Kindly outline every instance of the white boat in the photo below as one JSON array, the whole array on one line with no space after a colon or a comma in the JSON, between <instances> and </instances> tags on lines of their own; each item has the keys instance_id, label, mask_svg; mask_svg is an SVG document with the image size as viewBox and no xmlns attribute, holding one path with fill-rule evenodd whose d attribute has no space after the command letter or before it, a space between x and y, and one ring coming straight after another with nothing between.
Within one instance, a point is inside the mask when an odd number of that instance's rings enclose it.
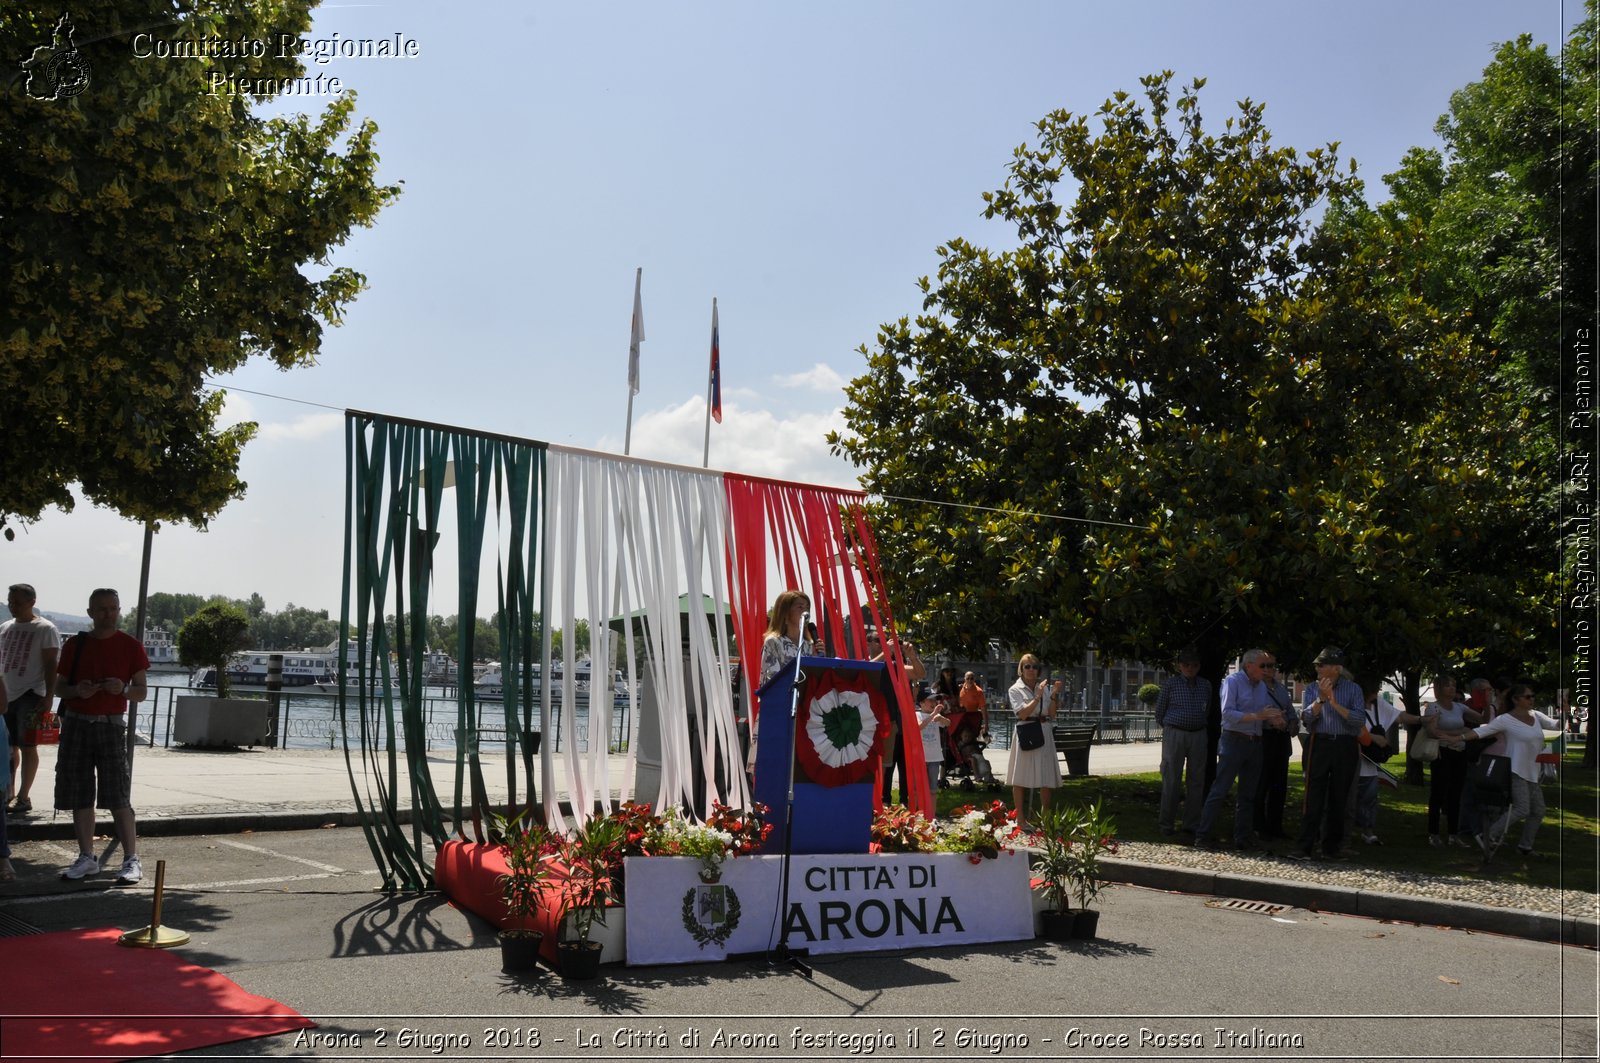
<instances>
[{"instance_id":1,"label":"white boat","mask_svg":"<svg viewBox=\"0 0 1600 1063\"><path fill-rule=\"evenodd\" d=\"M143 643L150 666L154 670L168 671L183 670L172 636L164 628L156 627L147 631Z\"/></svg>"},{"instance_id":2,"label":"white boat","mask_svg":"<svg viewBox=\"0 0 1600 1063\"><path fill-rule=\"evenodd\" d=\"M282 688L306 687L334 681L336 677L336 665L331 653L313 650L288 651L252 650L233 655L228 666L229 681L232 686L263 687L267 685L271 655L282 653ZM216 687L214 670L207 668L198 673L193 685L200 688Z\"/></svg>"}]
</instances>

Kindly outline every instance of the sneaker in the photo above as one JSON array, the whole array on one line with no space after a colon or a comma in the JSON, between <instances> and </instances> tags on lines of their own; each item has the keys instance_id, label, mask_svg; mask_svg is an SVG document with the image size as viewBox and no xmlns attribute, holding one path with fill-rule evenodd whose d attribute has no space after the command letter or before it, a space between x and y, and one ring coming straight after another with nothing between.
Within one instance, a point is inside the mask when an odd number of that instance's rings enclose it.
<instances>
[{"instance_id":1,"label":"sneaker","mask_svg":"<svg viewBox=\"0 0 1600 1063\"><path fill-rule=\"evenodd\" d=\"M1370 846L1378 846L1382 845L1380 838L1374 833L1364 833L1362 838L1363 842Z\"/></svg>"},{"instance_id":2,"label":"sneaker","mask_svg":"<svg viewBox=\"0 0 1600 1063\"><path fill-rule=\"evenodd\" d=\"M30 797L23 796L16 798L12 805L12 811L18 815L25 815L33 812L33 806Z\"/></svg>"},{"instance_id":3,"label":"sneaker","mask_svg":"<svg viewBox=\"0 0 1600 1063\"><path fill-rule=\"evenodd\" d=\"M138 856L130 856L123 861L121 868L116 878L116 885L123 886L137 885L142 879L142 866Z\"/></svg>"},{"instance_id":4,"label":"sneaker","mask_svg":"<svg viewBox=\"0 0 1600 1063\"><path fill-rule=\"evenodd\" d=\"M1453 834L1448 837L1448 844L1455 847L1470 848L1469 844L1464 835Z\"/></svg>"},{"instance_id":5,"label":"sneaker","mask_svg":"<svg viewBox=\"0 0 1600 1063\"><path fill-rule=\"evenodd\" d=\"M99 873L101 869L98 859L91 854L82 853L70 867L61 872L62 879L77 881Z\"/></svg>"},{"instance_id":6,"label":"sneaker","mask_svg":"<svg viewBox=\"0 0 1600 1063\"><path fill-rule=\"evenodd\" d=\"M1446 843L1441 835L1435 834L1429 834L1429 844L1434 847L1444 847Z\"/></svg>"}]
</instances>

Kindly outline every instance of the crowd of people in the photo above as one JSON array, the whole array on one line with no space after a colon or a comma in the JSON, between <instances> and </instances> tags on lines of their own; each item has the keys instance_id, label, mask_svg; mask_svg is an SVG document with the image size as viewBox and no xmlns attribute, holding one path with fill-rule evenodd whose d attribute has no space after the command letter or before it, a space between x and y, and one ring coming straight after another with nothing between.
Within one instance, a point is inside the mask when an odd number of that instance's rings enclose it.
<instances>
[{"instance_id":1,"label":"crowd of people","mask_svg":"<svg viewBox=\"0 0 1600 1063\"><path fill-rule=\"evenodd\" d=\"M1562 721L1533 710L1533 688L1521 683L1473 680L1469 702L1458 702L1456 678L1444 672L1432 677L1433 698L1418 714L1400 710L1382 694L1379 679L1355 680L1342 649L1328 646L1314 660L1316 679L1304 685L1297 705L1270 651L1251 648L1220 687L1220 725L1213 782L1204 790L1209 758L1207 728L1212 684L1199 675L1199 655L1191 647L1177 652L1174 674L1161 685L1154 716L1162 731L1160 833L1207 849L1226 844L1240 850L1272 853L1285 842L1289 860L1340 859L1347 854L1347 827L1367 845L1381 845L1377 821L1380 785L1398 783L1383 765L1399 752L1402 728L1418 728L1425 737L1410 753L1429 764L1428 843L1476 849L1490 862L1514 825L1523 824L1517 851L1530 857L1545 808L1540 786L1545 732L1562 730ZM1292 837L1284 828L1288 770L1297 737L1301 745L1304 792L1299 827ZM1219 820L1231 793L1233 798L1231 843L1216 839Z\"/></svg>"},{"instance_id":2,"label":"crowd of people","mask_svg":"<svg viewBox=\"0 0 1600 1063\"><path fill-rule=\"evenodd\" d=\"M1155 719L1161 730L1159 829L1164 838L1206 848L1226 847L1281 855L1292 860L1341 859L1349 853L1347 836L1378 846L1379 789L1399 782L1384 764L1401 753L1401 731L1413 727L1423 737L1407 754L1429 762L1428 843L1473 848L1491 861L1513 827L1522 825L1516 849L1529 857L1546 807L1540 785L1545 731L1561 731L1567 722L1533 710L1533 691L1527 684L1473 680L1467 702L1458 701L1456 677L1442 673L1431 677L1433 698L1417 714L1399 709L1386 697L1376 676L1358 682L1342 649L1328 646L1312 662L1316 678L1292 693L1272 652L1249 649L1218 691L1221 724L1213 758L1209 739L1213 685L1200 674L1200 656L1193 647L1179 650L1155 700ZM950 665L930 684L916 649L901 641L901 656L916 707L916 723L931 790L944 786L955 769L983 785L995 785L984 751L990 738L987 695L971 671L959 680ZM1061 706L1063 681L1044 677L1041 661L1030 652L1019 659L1017 678L1005 693L1013 724L1006 773L1019 823L1048 808L1062 779L1050 732ZM808 647L800 626L810 602L792 590L775 602L763 657L763 680ZM884 750L881 799L889 804L897 775L900 794L907 794L905 737L896 718ZM1298 744L1302 759L1303 793L1297 825L1290 831L1289 768ZM877 661L885 655L877 632L868 630L867 656ZM1229 839L1218 838L1232 798Z\"/></svg>"}]
</instances>

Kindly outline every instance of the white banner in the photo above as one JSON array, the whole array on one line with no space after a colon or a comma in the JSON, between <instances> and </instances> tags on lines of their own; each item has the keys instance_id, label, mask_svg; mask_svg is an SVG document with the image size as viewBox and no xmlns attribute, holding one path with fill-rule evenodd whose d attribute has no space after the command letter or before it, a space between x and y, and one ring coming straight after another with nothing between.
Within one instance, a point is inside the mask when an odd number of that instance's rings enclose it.
<instances>
[{"instance_id":1,"label":"white banner","mask_svg":"<svg viewBox=\"0 0 1600 1063\"><path fill-rule=\"evenodd\" d=\"M927 947L1033 938L1034 924L1027 853L1003 851L998 858L974 863L962 854L805 855L791 859L788 946L816 954ZM626 952L628 965L720 961L730 954L765 951L778 945L783 929L778 920L780 856L730 858L722 867L719 882L708 884L699 879L699 861L689 858L631 857L626 860Z\"/></svg>"}]
</instances>

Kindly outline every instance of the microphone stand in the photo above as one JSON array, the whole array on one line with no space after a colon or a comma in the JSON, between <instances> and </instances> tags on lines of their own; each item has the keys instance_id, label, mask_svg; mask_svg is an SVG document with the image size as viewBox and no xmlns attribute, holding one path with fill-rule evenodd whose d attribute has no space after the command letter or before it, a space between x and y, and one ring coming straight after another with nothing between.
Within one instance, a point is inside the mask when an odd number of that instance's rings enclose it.
<instances>
[{"instance_id":1,"label":"microphone stand","mask_svg":"<svg viewBox=\"0 0 1600 1063\"><path fill-rule=\"evenodd\" d=\"M791 752L788 762L788 771L784 842L780 858L780 903L779 912L781 929L780 940L773 952L773 960L787 964L808 979L813 978L813 968L800 958L805 950L791 950L788 945L789 929L788 911L789 903L789 884L794 820L796 744L799 739L796 730L799 699L802 695L802 683L804 676L799 666L804 653L806 625L811 617L808 612L803 619L795 662L795 676L792 687L791 710L789 729Z\"/></svg>"}]
</instances>

